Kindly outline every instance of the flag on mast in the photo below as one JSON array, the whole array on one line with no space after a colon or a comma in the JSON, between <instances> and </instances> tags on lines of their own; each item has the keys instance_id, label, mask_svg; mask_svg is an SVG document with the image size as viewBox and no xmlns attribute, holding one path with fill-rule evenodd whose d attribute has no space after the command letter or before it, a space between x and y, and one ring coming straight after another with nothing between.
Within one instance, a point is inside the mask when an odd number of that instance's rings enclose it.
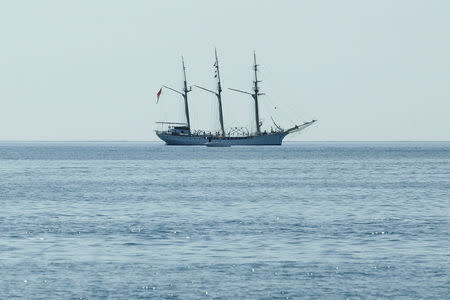
<instances>
[{"instance_id":1,"label":"flag on mast","mask_svg":"<svg viewBox=\"0 0 450 300\"><path fill-rule=\"evenodd\" d=\"M157 102L155 103L158 103L160 96L162 92L162 88L160 88L160 89L157 93Z\"/></svg>"}]
</instances>

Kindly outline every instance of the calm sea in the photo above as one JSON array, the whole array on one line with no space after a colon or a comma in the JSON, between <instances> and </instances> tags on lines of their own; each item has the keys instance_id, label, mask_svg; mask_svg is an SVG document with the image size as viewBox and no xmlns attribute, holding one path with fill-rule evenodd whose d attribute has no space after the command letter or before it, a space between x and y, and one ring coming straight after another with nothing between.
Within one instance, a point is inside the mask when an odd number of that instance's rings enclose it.
<instances>
[{"instance_id":1,"label":"calm sea","mask_svg":"<svg viewBox=\"0 0 450 300\"><path fill-rule=\"evenodd\" d=\"M0 146L0 299L326 299L422 299L450 297L450 143L287 143L280 147L240 147L222 148L165 146L159 143L24 143L2 142Z\"/></svg>"}]
</instances>

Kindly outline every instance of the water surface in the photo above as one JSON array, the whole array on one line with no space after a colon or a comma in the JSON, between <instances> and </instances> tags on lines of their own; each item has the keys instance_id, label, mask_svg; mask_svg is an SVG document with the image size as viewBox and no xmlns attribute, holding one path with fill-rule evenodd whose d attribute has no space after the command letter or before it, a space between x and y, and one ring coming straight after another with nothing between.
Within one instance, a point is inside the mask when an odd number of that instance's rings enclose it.
<instances>
[{"instance_id":1,"label":"water surface","mask_svg":"<svg viewBox=\"0 0 450 300\"><path fill-rule=\"evenodd\" d=\"M156 143L26 143L2 142L0 149L0 299L130 299L149 298L178 299L290 299L307 298L360 299L399 298L449 298L450 280L450 143L287 143L282 146L217 148L178 146L171 147Z\"/></svg>"}]
</instances>

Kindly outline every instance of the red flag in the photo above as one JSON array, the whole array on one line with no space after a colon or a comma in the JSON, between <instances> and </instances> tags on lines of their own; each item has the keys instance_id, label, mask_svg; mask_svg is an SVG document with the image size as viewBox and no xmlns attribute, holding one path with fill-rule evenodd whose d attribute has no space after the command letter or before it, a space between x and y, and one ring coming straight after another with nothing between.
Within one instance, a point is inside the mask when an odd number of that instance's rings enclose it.
<instances>
[{"instance_id":1,"label":"red flag","mask_svg":"<svg viewBox=\"0 0 450 300\"><path fill-rule=\"evenodd\" d=\"M157 103L158 103L160 96L162 92L162 88L160 88L160 89L157 93Z\"/></svg>"}]
</instances>

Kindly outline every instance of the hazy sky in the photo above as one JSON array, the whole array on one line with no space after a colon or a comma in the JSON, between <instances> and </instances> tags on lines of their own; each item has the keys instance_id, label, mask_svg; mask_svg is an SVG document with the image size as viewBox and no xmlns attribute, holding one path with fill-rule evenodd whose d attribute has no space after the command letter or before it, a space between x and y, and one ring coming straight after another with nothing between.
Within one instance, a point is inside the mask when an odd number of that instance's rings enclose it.
<instances>
[{"instance_id":1,"label":"hazy sky","mask_svg":"<svg viewBox=\"0 0 450 300\"><path fill-rule=\"evenodd\" d=\"M59 1L0 1L0 140L156 140L154 122L164 119L179 120L182 115L182 99L165 89L158 106L155 95L162 84L181 88L181 54L186 58L189 83L214 88L213 74L214 46L218 51L224 88L250 89L252 53L255 49L261 68L262 89L267 95L261 99L263 123L270 127L270 115L283 126L316 118L320 121L304 133L293 137L298 140L450 140L450 1L429 0L425 1L233 1ZM225 90L223 95L225 126L252 126L251 98ZM215 97L196 89L190 95L193 126L199 128L216 125Z\"/></svg>"}]
</instances>

